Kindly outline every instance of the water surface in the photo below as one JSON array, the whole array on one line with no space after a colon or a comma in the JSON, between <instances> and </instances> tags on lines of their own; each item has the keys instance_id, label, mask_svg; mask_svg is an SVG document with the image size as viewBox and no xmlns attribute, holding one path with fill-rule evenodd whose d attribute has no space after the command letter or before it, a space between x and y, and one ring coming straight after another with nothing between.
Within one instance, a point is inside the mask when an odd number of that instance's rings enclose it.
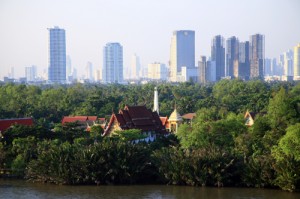
<instances>
[{"instance_id":1,"label":"water surface","mask_svg":"<svg viewBox=\"0 0 300 199\"><path fill-rule=\"evenodd\" d=\"M0 198L15 199L32 199L43 198L48 199L52 198L73 199L97 198L106 199L150 199L154 198L161 199L159 198L170 199L191 199L195 198L212 199L300 199L300 193L291 193L278 190L246 188L216 188L200 187L178 186L154 185L115 186L77 186L55 185L47 184L31 183L21 180L8 180L0 179Z\"/></svg>"}]
</instances>

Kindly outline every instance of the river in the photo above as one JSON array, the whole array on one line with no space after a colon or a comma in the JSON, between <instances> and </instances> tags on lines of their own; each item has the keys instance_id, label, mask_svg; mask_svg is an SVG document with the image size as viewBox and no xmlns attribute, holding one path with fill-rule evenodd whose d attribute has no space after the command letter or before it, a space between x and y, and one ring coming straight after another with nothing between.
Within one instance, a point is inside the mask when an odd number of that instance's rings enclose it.
<instances>
[{"instance_id":1,"label":"river","mask_svg":"<svg viewBox=\"0 0 300 199\"><path fill-rule=\"evenodd\" d=\"M31 183L21 180L16 180L0 179L0 199L35 199L39 198L48 199L53 198L58 199L62 198L63 199L99 198L104 199L153 199L191 199L195 198L212 199L300 199L300 193L291 193L278 190L247 188L216 188L200 187L178 186L154 185L115 186L72 186Z\"/></svg>"}]
</instances>

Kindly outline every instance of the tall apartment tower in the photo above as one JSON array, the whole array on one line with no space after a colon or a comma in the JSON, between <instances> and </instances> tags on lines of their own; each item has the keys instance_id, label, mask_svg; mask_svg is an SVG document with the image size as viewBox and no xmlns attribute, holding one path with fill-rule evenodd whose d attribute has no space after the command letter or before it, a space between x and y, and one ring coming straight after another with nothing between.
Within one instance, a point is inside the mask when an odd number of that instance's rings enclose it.
<instances>
[{"instance_id":1,"label":"tall apartment tower","mask_svg":"<svg viewBox=\"0 0 300 199\"><path fill-rule=\"evenodd\" d=\"M199 74L198 78L198 82L204 84L207 82L207 75L206 75L208 71L207 72L207 67L206 56L202 56L201 55L200 60L198 63L198 72Z\"/></svg>"},{"instance_id":2,"label":"tall apartment tower","mask_svg":"<svg viewBox=\"0 0 300 199\"><path fill-rule=\"evenodd\" d=\"M130 77L133 79L139 79L141 76L141 66L139 56L138 57L135 53L132 57L131 62L131 70L130 70L131 72Z\"/></svg>"},{"instance_id":3,"label":"tall apartment tower","mask_svg":"<svg viewBox=\"0 0 300 199\"><path fill-rule=\"evenodd\" d=\"M218 81L223 77L225 77L225 53L224 42L224 38L220 35L218 35L213 38L211 48L211 62L215 62L216 70L216 80Z\"/></svg>"},{"instance_id":4,"label":"tall apartment tower","mask_svg":"<svg viewBox=\"0 0 300 199\"><path fill-rule=\"evenodd\" d=\"M235 72L239 78L246 80L249 80L250 74L250 59L249 61L250 55L250 46L249 41L244 41L246 42L240 42L239 45L239 64L238 71L235 71Z\"/></svg>"},{"instance_id":5,"label":"tall apartment tower","mask_svg":"<svg viewBox=\"0 0 300 199\"><path fill-rule=\"evenodd\" d=\"M294 67L294 80L300 80L300 42L298 45L294 47L294 65L293 63Z\"/></svg>"},{"instance_id":6,"label":"tall apartment tower","mask_svg":"<svg viewBox=\"0 0 300 199\"><path fill-rule=\"evenodd\" d=\"M49 28L49 59L48 78L49 82L56 83L65 83L66 81L66 47L65 30L56 26L53 28Z\"/></svg>"},{"instance_id":7,"label":"tall apartment tower","mask_svg":"<svg viewBox=\"0 0 300 199\"><path fill-rule=\"evenodd\" d=\"M239 77L238 74L238 70L239 64L238 66L239 60L239 39L234 36L229 38L228 38L226 42L226 76L230 76L231 78L235 78Z\"/></svg>"},{"instance_id":8,"label":"tall apartment tower","mask_svg":"<svg viewBox=\"0 0 300 199\"><path fill-rule=\"evenodd\" d=\"M265 49L265 40L264 35L259 34L255 34L255 35L250 36L250 79L256 78L263 79L264 73L264 69Z\"/></svg>"},{"instance_id":9,"label":"tall apartment tower","mask_svg":"<svg viewBox=\"0 0 300 199\"><path fill-rule=\"evenodd\" d=\"M195 32L190 30L179 30L173 32L173 35L171 39L170 60L169 67L170 65L170 80L171 82L175 82L180 81L178 77L181 76L181 68L185 66L189 69L190 68L195 68Z\"/></svg>"},{"instance_id":10,"label":"tall apartment tower","mask_svg":"<svg viewBox=\"0 0 300 199\"><path fill-rule=\"evenodd\" d=\"M123 83L123 47L118 43L107 43L103 50L103 66L102 81L105 83Z\"/></svg>"}]
</instances>

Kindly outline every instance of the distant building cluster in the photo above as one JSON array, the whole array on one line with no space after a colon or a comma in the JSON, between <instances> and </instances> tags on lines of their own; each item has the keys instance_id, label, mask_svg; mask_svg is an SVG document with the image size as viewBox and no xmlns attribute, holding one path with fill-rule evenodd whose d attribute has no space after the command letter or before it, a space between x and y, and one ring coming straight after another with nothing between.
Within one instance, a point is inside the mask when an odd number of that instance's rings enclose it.
<instances>
[{"instance_id":1,"label":"distant building cluster","mask_svg":"<svg viewBox=\"0 0 300 199\"><path fill-rule=\"evenodd\" d=\"M265 36L260 34L251 35L248 41L239 41L238 37L232 36L226 40L220 35L213 37L211 44L211 52L210 56L201 56L196 65L195 62L195 31L191 30L180 30L174 31L171 38L170 51L170 55L168 64L157 62L150 63L143 67L137 54L133 54L130 66L124 67L123 60L123 47L120 43L114 42L107 43L103 48L103 62L101 66L94 68L92 63L88 61L85 67L84 75L78 76L76 68L72 66L70 55L66 55L66 35L65 30L56 26L53 28L49 28L48 63L48 71L43 71L42 75L38 75L37 66L34 65L25 67L25 77L18 80L22 83L70 83L74 82L91 83L97 82L106 84L117 83L134 83L154 81L183 82L190 81L202 83L215 82L225 78L230 79L238 78L245 80L255 79L268 80L279 80L283 81L300 80L300 43L292 49L288 50L279 56L279 60L275 58L271 59L265 57ZM4 82L15 82L14 73L14 68L12 67L7 77L4 77Z\"/></svg>"}]
</instances>

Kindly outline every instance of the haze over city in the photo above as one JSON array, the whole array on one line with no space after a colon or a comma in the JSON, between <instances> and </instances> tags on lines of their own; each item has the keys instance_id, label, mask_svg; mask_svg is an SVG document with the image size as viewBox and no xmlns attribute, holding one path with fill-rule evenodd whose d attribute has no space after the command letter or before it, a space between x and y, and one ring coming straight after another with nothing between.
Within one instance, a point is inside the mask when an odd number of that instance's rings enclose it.
<instances>
[{"instance_id":1,"label":"haze over city","mask_svg":"<svg viewBox=\"0 0 300 199\"><path fill-rule=\"evenodd\" d=\"M66 30L66 52L71 58L73 67L78 69L78 77L82 75L87 62L92 62L94 69L100 69L103 57L103 48L107 42L118 42L123 45L124 69L129 68L131 56L136 53L140 58L142 66L155 62L169 63L171 38L173 30L195 30L195 64L199 59L201 55L210 56L212 38L216 35L222 35L226 39L232 36L237 36L241 41L249 40L249 36L258 33L265 35L265 58L271 58L278 57L281 53L292 48L300 42L299 12L300 4L299 0L281 0L273 1L269 0L263 1L256 0L248 1L204 1L188 0L184 1L176 0L154 1L146 0L142 1L132 0L121 1L113 0L108 1L104 0L70 1L47 0L43 1L33 0L24 1L10 0L1 0L0 5L0 79L7 75L13 66L15 71L15 77L23 77L26 66L36 65L39 73L48 67L48 28L58 26Z\"/></svg>"}]
</instances>

